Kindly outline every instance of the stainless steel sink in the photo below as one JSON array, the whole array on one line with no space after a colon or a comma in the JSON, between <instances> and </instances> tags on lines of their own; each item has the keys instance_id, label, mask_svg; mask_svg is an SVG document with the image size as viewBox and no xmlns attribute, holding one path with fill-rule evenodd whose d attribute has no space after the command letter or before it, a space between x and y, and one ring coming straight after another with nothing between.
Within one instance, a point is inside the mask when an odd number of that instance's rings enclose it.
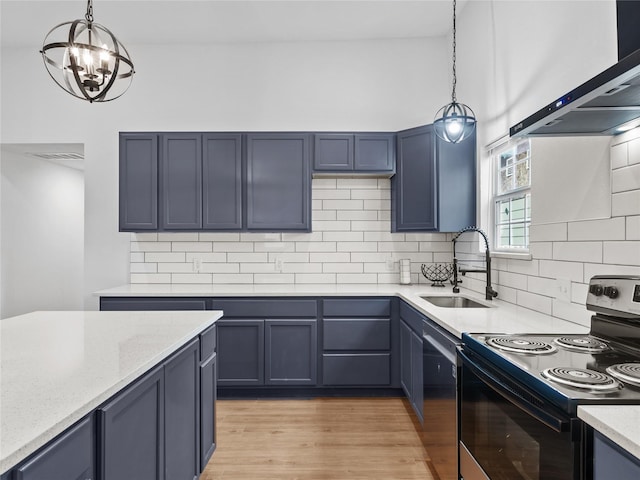
<instances>
[{"instance_id":1,"label":"stainless steel sink","mask_svg":"<svg viewBox=\"0 0 640 480\"><path fill-rule=\"evenodd\" d=\"M488 308L488 306L462 296L440 296L426 295L419 297L439 307L452 308Z\"/></svg>"}]
</instances>

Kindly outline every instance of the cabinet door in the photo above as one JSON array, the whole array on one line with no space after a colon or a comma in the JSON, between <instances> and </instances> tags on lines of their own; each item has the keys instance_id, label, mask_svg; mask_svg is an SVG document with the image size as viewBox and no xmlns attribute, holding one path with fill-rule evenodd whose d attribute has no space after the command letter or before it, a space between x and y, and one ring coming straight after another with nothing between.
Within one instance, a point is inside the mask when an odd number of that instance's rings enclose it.
<instances>
[{"instance_id":1,"label":"cabinet door","mask_svg":"<svg viewBox=\"0 0 640 480\"><path fill-rule=\"evenodd\" d=\"M179 480L193 480L198 478L200 471L199 455L200 439L200 394L199 371L200 360L199 345L199 339L195 339L172 357L164 366L165 410L165 478Z\"/></svg>"},{"instance_id":2,"label":"cabinet door","mask_svg":"<svg viewBox=\"0 0 640 480\"><path fill-rule=\"evenodd\" d=\"M439 194L438 211L438 232L456 232L466 227L476 224L476 131L471 136L458 144L449 143L437 138L436 156L438 160L438 188Z\"/></svg>"},{"instance_id":3,"label":"cabinet door","mask_svg":"<svg viewBox=\"0 0 640 480\"><path fill-rule=\"evenodd\" d=\"M393 173L395 168L395 134L381 133L372 133L368 134L355 134L355 150L354 171L386 172Z\"/></svg>"},{"instance_id":4,"label":"cabinet door","mask_svg":"<svg viewBox=\"0 0 640 480\"><path fill-rule=\"evenodd\" d=\"M423 349L422 338L412 331L411 336L411 391L412 389L411 402L413 407L421 422L423 421L423 400L424 396L423 387Z\"/></svg>"},{"instance_id":5,"label":"cabinet door","mask_svg":"<svg viewBox=\"0 0 640 480\"><path fill-rule=\"evenodd\" d=\"M317 376L317 349L316 320L265 320L265 384L276 385L315 385Z\"/></svg>"},{"instance_id":6,"label":"cabinet door","mask_svg":"<svg viewBox=\"0 0 640 480\"><path fill-rule=\"evenodd\" d=\"M227 319L217 322L218 386L239 386L246 385L255 386L264 384L264 320Z\"/></svg>"},{"instance_id":7,"label":"cabinet door","mask_svg":"<svg viewBox=\"0 0 640 480\"><path fill-rule=\"evenodd\" d=\"M216 448L216 362L217 357L215 353L202 363L200 368L201 394L200 443L200 471L202 472L211 458Z\"/></svg>"},{"instance_id":8,"label":"cabinet door","mask_svg":"<svg viewBox=\"0 0 640 480\"><path fill-rule=\"evenodd\" d=\"M391 179L392 201L391 211L393 232L430 231L435 231L437 227L437 191L434 135L432 125L399 132L397 142L397 154L396 175Z\"/></svg>"},{"instance_id":9,"label":"cabinet door","mask_svg":"<svg viewBox=\"0 0 640 480\"><path fill-rule=\"evenodd\" d=\"M203 136L203 230L242 230L242 143L240 134L216 134L212 133Z\"/></svg>"},{"instance_id":10,"label":"cabinet door","mask_svg":"<svg viewBox=\"0 0 640 480\"><path fill-rule=\"evenodd\" d=\"M314 152L313 167L315 171L351 171L354 167L354 135L350 134L328 134L314 134Z\"/></svg>"},{"instance_id":11,"label":"cabinet door","mask_svg":"<svg viewBox=\"0 0 640 480\"><path fill-rule=\"evenodd\" d=\"M95 443L94 418L92 413L76 425L70 428L43 450L26 463L15 469L15 480L64 480L73 479L90 480L94 478L94 449Z\"/></svg>"},{"instance_id":12,"label":"cabinet door","mask_svg":"<svg viewBox=\"0 0 640 480\"><path fill-rule=\"evenodd\" d=\"M637 480L640 476L640 460L628 452L612 442L597 431L594 432L593 463L593 480Z\"/></svg>"},{"instance_id":13,"label":"cabinet door","mask_svg":"<svg viewBox=\"0 0 640 480\"><path fill-rule=\"evenodd\" d=\"M202 228L202 135L193 133L171 133L162 135L161 141L160 164L160 198L161 204L160 219L161 217L160 228L164 230L193 230Z\"/></svg>"},{"instance_id":14,"label":"cabinet door","mask_svg":"<svg viewBox=\"0 0 640 480\"><path fill-rule=\"evenodd\" d=\"M158 135L150 133L121 133L119 141L119 231L135 231L156 230L158 226Z\"/></svg>"},{"instance_id":15,"label":"cabinet door","mask_svg":"<svg viewBox=\"0 0 640 480\"><path fill-rule=\"evenodd\" d=\"M164 480L164 382L163 367L158 367L118 395L104 407L98 410L98 415L102 441L99 452L101 460L101 480L119 480L126 479L147 480Z\"/></svg>"},{"instance_id":16,"label":"cabinet door","mask_svg":"<svg viewBox=\"0 0 640 480\"><path fill-rule=\"evenodd\" d=\"M247 229L252 230L275 231L295 230L300 231L310 231L311 225L311 183L309 159L309 135L303 134L247 134Z\"/></svg>"},{"instance_id":17,"label":"cabinet door","mask_svg":"<svg viewBox=\"0 0 640 480\"><path fill-rule=\"evenodd\" d=\"M412 385L411 362L411 337L412 333L410 328L402 320L400 323L400 368L401 372L400 379L401 385L407 397L412 401Z\"/></svg>"}]
</instances>

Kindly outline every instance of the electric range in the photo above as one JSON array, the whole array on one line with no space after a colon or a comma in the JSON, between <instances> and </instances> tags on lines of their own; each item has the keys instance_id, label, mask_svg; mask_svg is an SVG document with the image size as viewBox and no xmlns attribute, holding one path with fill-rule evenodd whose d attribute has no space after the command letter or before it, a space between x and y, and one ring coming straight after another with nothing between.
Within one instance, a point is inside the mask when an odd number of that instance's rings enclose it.
<instances>
[{"instance_id":1,"label":"electric range","mask_svg":"<svg viewBox=\"0 0 640 480\"><path fill-rule=\"evenodd\" d=\"M525 334L521 335L463 334L463 345L459 352L460 452L460 471L465 479L543 479L547 478L581 480L590 478L590 433L577 417L577 407L582 404L640 404L640 276L603 276L594 276L590 281L586 304L588 310L594 312L589 333L584 335L568 334Z\"/></svg>"}]
</instances>

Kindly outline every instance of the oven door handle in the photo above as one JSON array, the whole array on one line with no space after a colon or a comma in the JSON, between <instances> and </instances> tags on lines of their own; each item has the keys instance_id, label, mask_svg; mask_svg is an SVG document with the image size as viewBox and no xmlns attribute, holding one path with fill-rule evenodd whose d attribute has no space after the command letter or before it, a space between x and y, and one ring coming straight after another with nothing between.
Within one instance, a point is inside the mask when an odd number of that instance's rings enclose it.
<instances>
[{"instance_id":1,"label":"oven door handle","mask_svg":"<svg viewBox=\"0 0 640 480\"><path fill-rule=\"evenodd\" d=\"M470 368L477 377L490 388L509 402L555 431L560 432L564 432L570 430L570 422L554 415L532 404L502 382L475 362L459 348L458 353L466 366Z\"/></svg>"}]
</instances>

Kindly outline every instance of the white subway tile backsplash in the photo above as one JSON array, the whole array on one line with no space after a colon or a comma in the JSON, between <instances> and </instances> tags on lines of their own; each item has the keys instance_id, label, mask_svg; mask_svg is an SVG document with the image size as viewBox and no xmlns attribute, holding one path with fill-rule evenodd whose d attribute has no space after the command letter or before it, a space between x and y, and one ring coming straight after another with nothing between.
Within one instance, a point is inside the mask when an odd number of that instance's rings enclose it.
<instances>
[{"instance_id":1,"label":"white subway tile backsplash","mask_svg":"<svg viewBox=\"0 0 640 480\"><path fill-rule=\"evenodd\" d=\"M363 200L346 200L342 199L340 200L323 200L323 210L363 210Z\"/></svg>"},{"instance_id":2,"label":"white subway tile backsplash","mask_svg":"<svg viewBox=\"0 0 640 480\"><path fill-rule=\"evenodd\" d=\"M419 251L442 252L453 252L452 242L433 242L429 241L427 242L419 242Z\"/></svg>"},{"instance_id":3,"label":"white subway tile backsplash","mask_svg":"<svg viewBox=\"0 0 640 480\"><path fill-rule=\"evenodd\" d=\"M628 142L628 164L630 165L640 163L640 139L637 138Z\"/></svg>"},{"instance_id":4,"label":"white subway tile backsplash","mask_svg":"<svg viewBox=\"0 0 640 480\"><path fill-rule=\"evenodd\" d=\"M295 242L254 242L254 252L291 252L295 251Z\"/></svg>"},{"instance_id":5,"label":"white subway tile backsplash","mask_svg":"<svg viewBox=\"0 0 640 480\"><path fill-rule=\"evenodd\" d=\"M552 298L545 296L519 290L518 290L516 295L517 301L517 305L549 315L552 313Z\"/></svg>"},{"instance_id":6,"label":"white subway tile backsplash","mask_svg":"<svg viewBox=\"0 0 640 480\"><path fill-rule=\"evenodd\" d=\"M383 232L388 231L390 227L388 222L384 221L351 221L351 231L378 231Z\"/></svg>"},{"instance_id":7,"label":"white subway tile backsplash","mask_svg":"<svg viewBox=\"0 0 640 480\"><path fill-rule=\"evenodd\" d=\"M306 242L304 243L296 243L296 252L336 252L336 242Z\"/></svg>"},{"instance_id":8,"label":"white subway tile backsplash","mask_svg":"<svg viewBox=\"0 0 640 480\"><path fill-rule=\"evenodd\" d=\"M240 233L232 232L209 232L205 233L199 233L199 241L225 242L236 242L240 241Z\"/></svg>"},{"instance_id":9,"label":"white subway tile backsplash","mask_svg":"<svg viewBox=\"0 0 640 480\"><path fill-rule=\"evenodd\" d=\"M171 242L161 242L141 241L143 242L132 241L130 244L131 252L167 252L171 251Z\"/></svg>"},{"instance_id":10,"label":"white subway tile backsplash","mask_svg":"<svg viewBox=\"0 0 640 480\"><path fill-rule=\"evenodd\" d=\"M130 263L141 263L145 262L145 253L143 252L131 252L130 255Z\"/></svg>"},{"instance_id":11,"label":"white subway tile backsplash","mask_svg":"<svg viewBox=\"0 0 640 480\"><path fill-rule=\"evenodd\" d=\"M361 190L355 189L351 191L351 199L369 200L373 199L386 200L390 200L390 190L368 189Z\"/></svg>"},{"instance_id":12,"label":"white subway tile backsplash","mask_svg":"<svg viewBox=\"0 0 640 480\"><path fill-rule=\"evenodd\" d=\"M612 192L614 193L632 190L636 190L640 189L640 163L630 166L621 168L612 172Z\"/></svg>"},{"instance_id":13,"label":"white subway tile backsplash","mask_svg":"<svg viewBox=\"0 0 640 480\"><path fill-rule=\"evenodd\" d=\"M584 265L584 283L587 283L594 275L606 275L610 274L615 275L640 275L640 267L636 266L626 265L595 264L594 264L586 263Z\"/></svg>"},{"instance_id":14,"label":"white subway tile backsplash","mask_svg":"<svg viewBox=\"0 0 640 480\"><path fill-rule=\"evenodd\" d=\"M547 260L539 260L539 274L541 277L556 278L566 278L576 282L583 282L583 271L584 273L583 263L579 262L571 262Z\"/></svg>"},{"instance_id":15,"label":"white subway tile backsplash","mask_svg":"<svg viewBox=\"0 0 640 480\"><path fill-rule=\"evenodd\" d=\"M282 242L321 242L323 239L323 232L313 232L311 233L282 233Z\"/></svg>"},{"instance_id":16,"label":"white subway tile backsplash","mask_svg":"<svg viewBox=\"0 0 640 480\"><path fill-rule=\"evenodd\" d=\"M181 252L212 252L212 242L201 242L172 242L172 251Z\"/></svg>"},{"instance_id":17,"label":"white subway tile backsplash","mask_svg":"<svg viewBox=\"0 0 640 480\"><path fill-rule=\"evenodd\" d=\"M183 242L195 242L199 241L199 234L196 232L171 232L167 233L157 233L158 241Z\"/></svg>"},{"instance_id":18,"label":"white subway tile backsplash","mask_svg":"<svg viewBox=\"0 0 640 480\"><path fill-rule=\"evenodd\" d=\"M585 305L587 297L588 289L588 284L584 283L580 283L572 282L571 287L571 302L580 304Z\"/></svg>"},{"instance_id":19,"label":"white subway tile backsplash","mask_svg":"<svg viewBox=\"0 0 640 480\"><path fill-rule=\"evenodd\" d=\"M284 262L283 265L283 273L292 273L296 274L305 273L322 273L322 263L288 263Z\"/></svg>"},{"instance_id":20,"label":"white subway tile backsplash","mask_svg":"<svg viewBox=\"0 0 640 480\"><path fill-rule=\"evenodd\" d=\"M511 259L506 259L507 268L506 268L509 272L518 273L537 276L539 273L539 261L534 259L535 260L529 260Z\"/></svg>"},{"instance_id":21,"label":"white subway tile backsplash","mask_svg":"<svg viewBox=\"0 0 640 480\"><path fill-rule=\"evenodd\" d=\"M295 273L295 283L306 284L336 284L336 274L319 274L311 273L313 274L301 273Z\"/></svg>"},{"instance_id":22,"label":"white subway tile backsplash","mask_svg":"<svg viewBox=\"0 0 640 480\"><path fill-rule=\"evenodd\" d=\"M390 203L388 200L374 199L368 200L363 200L363 208L366 210L390 210ZM390 228L387 226L387 230Z\"/></svg>"},{"instance_id":23,"label":"white subway tile backsplash","mask_svg":"<svg viewBox=\"0 0 640 480\"><path fill-rule=\"evenodd\" d=\"M348 221L315 221L314 219L312 227L315 232L334 231L348 231L352 224Z\"/></svg>"},{"instance_id":24,"label":"white subway tile backsplash","mask_svg":"<svg viewBox=\"0 0 640 480\"><path fill-rule=\"evenodd\" d=\"M337 242L336 248L338 252L375 252L379 250L378 246L379 244L375 242Z\"/></svg>"},{"instance_id":25,"label":"white subway tile backsplash","mask_svg":"<svg viewBox=\"0 0 640 480\"><path fill-rule=\"evenodd\" d=\"M240 263L203 263L201 267L201 273L206 273L221 274L225 273L232 274L236 274L240 272Z\"/></svg>"},{"instance_id":26,"label":"white subway tile backsplash","mask_svg":"<svg viewBox=\"0 0 640 480\"><path fill-rule=\"evenodd\" d=\"M636 216L632 216L626 217L626 240L640 240L640 215Z\"/></svg>"},{"instance_id":27,"label":"white subway tile backsplash","mask_svg":"<svg viewBox=\"0 0 640 480\"><path fill-rule=\"evenodd\" d=\"M550 297L555 298L558 292L557 287L557 280L547 278L531 276L532 277L528 277L528 282L527 291L533 293Z\"/></svg>"},{"instance_id":28,"label":"white subway tile backsplash","mask_svg":"<svg viewBox=\"0 0 640 480\"><path fill-rule=\"evenodd\" d=\"M282 242L281 233L257 233L253 232L251 233L240 233L240 242Z\"/></svg>"},{"instance_id":29,"label":"white subway tile backsplash","mask_svg":"<svg viewBox=\"0 0 640 480\"><path fill-rule=\"evenodd\" d=\"M283 273L265 274L259 273L254 275L254 284L290 284L294 283L295 278L294 274Z\"/></svg>"},{"instance_id":30,"label":"white subway tile backsplash","mask_svg":"<svg viewBox=\"0 0 640 480\"><path fill-rule=\"evenodd\" d=\"M130 282L133 284L166 284L171 283L171 274L166 273L166 274L139 273L138 273L130 273Z\"/></svg>"},{"instance_id":31,"label":"white subway tile backsplash","mask_svg":"<svg viewBox=\"0 0 640 480\"><path fill-rule=\"evenodd\" d=\"M387 242L381 241L377 243L378 251L383 252L395 252L402 253L411 252L415 252L419 251L418 246L419 246L418 242Z\"/></svg>"},{"instance_id":32,"label":"white subway tile backsplash","mask_svg":"<svg viewBox=\"0 0 640 480\"><path fill-rule=\"evenodd\" d=\"M451 251L452 249L452 243L450 243L450 239L448 239L446 234L442 233L406 233L405 236L406 241L432 242L449 242L451 245Z\"/></svg>"},{"instance_id":33,"label":"white subway tile backsplash","mask_svg":"<svg viewBox=\"0 0 640 480\"><path fill-rule=\"evenodd\" d=\"M158 233L132 233L131 236L131 241L134 242L154 242L158 240Z\"/></svg>"},{"instance_id":34,"label":"white subway tile backsplash","mask_svg":"<svg viewBox=\"0 0 640 480\"><path fill-rule=\"evenodd\" d=\"M309 259L308 261L312 263L337 262L350 262L355 254L351 254L346 252L342 252L334 253L331 252L313 253L314 252L307 254ZM362 262L364 260L359 260L353 259L353 261L358 261Z\"/></svg>"},{"instance_id":35,"label":"white subway tile backsplash","mask_svg":"<svg viewBox=\"0 0 640 480\"><path fill-rule=\"evenodd\" d=\"M149 252L144 254L146 262L158 262L167 263L171 262L180 263L193 261L183 252ZM223 262L226 258L222 260Z\"/></svg>"},{"instance_id":36,"label":"white subway tile backsplash","mask_svg":"<svg viewBox=\"0 0 640 480\"><path fill-rule=\"evenodd\" d=\"M256 252L252 253L246 252L228 252L227 255L227 261L229 262L244 263L242 262L251 263L256 263L261 262L265 263L268 262L268 253L264 252Z\"/></svg>"},{"instance_id":37,"label":"white subway tile backsplash","mask_svg":"<svg viewBox=\"0 0 640 480\"><path fill-rule=\"evenodd\" d=\"M253 242L213 242L213 252L253 252Z\"/></svg>"},{"instance_id":38,"label":"white subway tile backsplash","mask_svg":"<svg viewBox=\"0 0 640 480\"><path fill-rule=\"evenodd\" d=\"M567 223L556 223L554 224L532 224L530 228L530 234L531 242L552 241L562 241L567 240Z\"/></svg>"},{"instance_id":39,"label":"white subway tile backsplash","mask_svg":"<svg viewBox=\"0 0 640 480\"><path fill-rule=\"evenodd\" d=\"M158 273L191 273L195 272L193 264L187 263L157 263L158 269Z\"/></svg>"},{"instance_id":40,"label":"white subway tile backsplash","mask_svg":"<svg viewBox=\"0 0 640 480\"><path fill-rule=\"evenodd\" d=\"M336 220L351 220L372 221L379 220L378 215L379 212L375 210L342 210L334 212L336 216ZM315 219L315 212L314 217Z\"/></svg>"},{"instance_id":41,"label":"white subway tile backsplash","mask_svg":"<svg viewBox=\"0 0 640 480\"><path fill-rule=\"evenodd\" d=\"M568 223L568 241L574 241L605 240L625 240L625 219L622 217L608 219L572 222Z\"/></svg>"},{"instance_id":42,"label":"white subway tile backsplash","mask_svg":"<svg viewBox=\"0 0 640 480\"><path fill-rule=\"evenodd\" d=\"M604 263L623 265L635 265L640 266L640 241L621 241L619 242L604 242Z\"/></svg>"},{"instance_id":43,"label":"white subway tile backsplash","mask_svg":"<svg viewBox=\"0 0 640 480\"><path fill-rule=\"evenodd\" d=\"M553 247L553 256L554 260L572 261L579 262L602 262L602 242L588 242L554 242Z\"/></svg>"},{"instance_id":44,"label":"white subway tile backsplash","mask_svg":"<svg viewBox=\"0 0 640 480\"><path fill-rule=\"evenodd\" d=\"M323 273L363 273L364 269L362 263L355 263L323 263L322 265Z\"/></svg>"},{"instance_id":45,"label":"white subway tile backsplash","mask_svg":"<svg viewBox=\"0 0 640 480\"><path fill-rule=\"evenodd\" d=\"M177 284L208 284L212 283L212 275L207 273L171 273L171 282Z\"/></svg>"},{"instance_id":46,"label":"white subway tile backsplash","mask_svg":"<svg viewBox=\"0 0 640 480\"><path fill-rule=\"evenodd\" d=\"M406 235L403 233L392 233L388 231L364 231L364 241L387 242L402 242L406 239Z\"/></svg>"},{"instance_id":47,"label":"white subway tile backsplash","mask_svg":"<svg viewBox=\"0 0 640 480\"><path fill-rule=\"evenodd\" d=\"M336 273L336 283L341 284L355 284L353 283L362 284L373 284L377 283L377 274L365 273Z\"/></svg>"},{"instance_id":48,"label":"white subway tile backsplash","mask_svg":"<svg viewBox=\"0 0 640 480\"><path fill-rule=\"evenodd\" d=\"M552 259L552 242L531 242L530 245L530 251L532 258L539 259Z\"/></svg>"},{"instance_id":49,"label":"white subway tile backsplash","mask_svg":"<svg viewBox=\"0 0 640 480\"><path fill-rule=\"evenodd\" d=\"M612 194L612 216L616 217L619 216L625 216L640 215L640 190L639 190L617 193Z\"/></svg>"},{"instance_id":50,"label":"white subway tile backsplash","mask_svg":"<svg viewBox=\"0 0 640 480\"><path fill-rule=\"evenodd\" d=\"M519 274L503 271L498 271L495 280L497 284L520 290L527 290L527 281L528 277L525 275Z\"/></svg>"},{"instance_id":51,"label":"white subway tile backsplash","mask_svg":"<svg viewBox=\"0 0 640 480\"><path fill-rule=\"evenodd\" d=\"M186 253L186 257L186 262L193 262L194 259L203 262L210 262L208 263L217 262L215 263L227 262L227 253L223 252L203 252L205 253L199 252L191 253ZM169 262L174 261L167 256L162 260L157 261ZM185 255L180 253L173 253L170 255ZM160 254L153 254L156 255L162 255ZM151 254L147 254L148 257Z\"/></svg>"},{"instance_id":52,"label":"white subway tile backsplash","mask_svg":"<svg viewBox=\"0 0 640 480\"><path fill-rule=\"evenodd\" d=\"M350 220L350 218L338 218L337 214L338 212L334 210L317 210L313 212L313 220L329 221L342 220Z\"/></svg>"},{"instance_id":53,"label":"white subway tile backsplash","mask_svg":"<svg viewBox=\"0 0 640 480\"><path fill-rule=\"evenodd\" d=\"M553 316L588 327L590 326L590 320L591 314L585 308L584 303L578 304L554 299L552 303L552 312Z\"/></svg>"},{"instance_id":54,"label":"white subway tile backsplash","mask_svg":"<svg viewBox=\"0 0 640 480\"><path fill-rule=\"evenodd\" d=\"M158 265L154 263L130 263L130 273L158 273Z\"/></svg>"},{"instance_id":55,"label":"white subway tile backsplash","mask_svg":"<svg viewBox=\"0 0 640 480\"><path fill-rule=\"evenodd\" d=\"M611 167L613 169L621 168L628 165L628 142L613 146L610 151Z\"/></svg>"},{"instance_id":56,"label":"white subway tile backsplash","mask_svg":"<svg viewBox=\"0 0 640 480\"><path fill-rule=\"evenodd\" d=\"M385 211L379 210L377 213L377 217L379 221L384 221L390 224L391 218L391 211Z\"/></svg>"},{"instance_id":57,"label":"white subway tile backsplash","mask_svg":"<svg viewBox=\"0 0 640 480\"><path fill-rule=\"evenodd\" d=\"M212 274L212 284L252 284L254 280L253 274L229 274L224 273L220 274Z\"/></svg>"},{"instance_id":58,"label":"white subway tile backsplash","mask_svg":"<svg viewBox=\"0 0 640 480\"><path fill-rule=\"evenodd\" d=\"M346 189L350 190L361 189L374 189L378 188L378 179L374 178L364 178L353 177L349 178L338 178L336 184L338 189ZM388 178L385 182L389 183Z\"/></svg>"},{"instance_id":59,"label":"white subway tile backsplash","mask_svg":"<svg viewBox=\"0 0 640 480\"><path fill-rule=\"evenodd\" d=\"M275 262L279 257L283 262L292 263L306 263L310 262L310 254L306 252L289 252L281 254L271 253L270 252L268 260L270 262Z\"/></svg>"},{"instance_id":60,"label":"white subway tile backsplash","mask_svg":"<svg viewBox=\"0 0 640 480\"><path fill-rule=\"evenodd\" d=\"M275 263L245 263L239 264L240 269L240 273L277 273L276 267ZM224 273L222 272L215 272L218 273ZM232 271L227 273L233 273Z\"/></svg>"},{"instance_id":61,"label":"white subway tile backsplash","mask_svg":"<svg viewBox=\"0 0 640 480\"><path fill-rule=\"evenodd\" d=\"M362 242L364 237L363 232L358 232L345 231L341 232L323 232L323 241L350 242Z\"/></svg>"},{"instance_id":62,"label":"white subway tile backsplash","mask_svg":"<svg viewBox=\"0 0 640 480\"><path fill-rule=\"evenodd\" d=\"M335 189L337 181L335 178L314 178L312 181L312 191L314 192L320 189Z\"/></svg>"}]
</instances>

